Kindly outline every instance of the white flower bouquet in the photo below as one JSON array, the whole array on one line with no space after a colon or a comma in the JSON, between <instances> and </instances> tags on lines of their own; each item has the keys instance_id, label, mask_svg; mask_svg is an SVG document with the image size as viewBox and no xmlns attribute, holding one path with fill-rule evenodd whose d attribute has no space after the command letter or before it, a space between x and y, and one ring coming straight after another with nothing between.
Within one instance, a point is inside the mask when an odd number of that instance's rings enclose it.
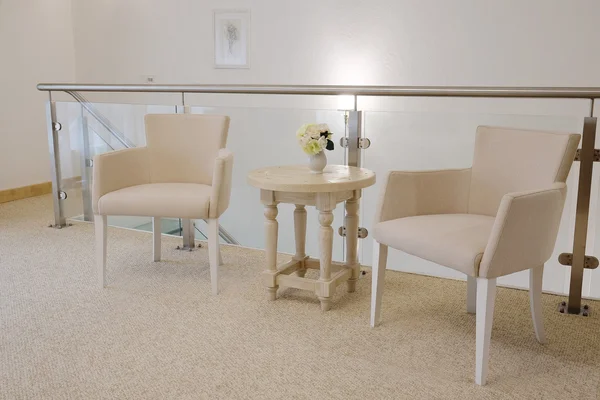
<instances>
[{"instance_id":1,"label":"white flower bouquet","mask_svg":"<svg viewBox=\"0 0 600 400\"><path fill-rule=\"evenodd\" d=\"M306 124L299 128L296 135L299 143L303 151L308 155L313 156L318 154L325 150L334 150L334 144L331 138L332 135L327 124Z\"/></svg>"}]
</instances>

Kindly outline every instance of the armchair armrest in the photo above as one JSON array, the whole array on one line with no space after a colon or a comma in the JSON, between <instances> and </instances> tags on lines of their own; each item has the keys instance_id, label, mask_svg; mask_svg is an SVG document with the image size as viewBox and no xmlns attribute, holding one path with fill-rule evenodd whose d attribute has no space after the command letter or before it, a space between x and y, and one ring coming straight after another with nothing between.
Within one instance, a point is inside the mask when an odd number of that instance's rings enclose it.
<instances>
[{"instance_id":1,"label":"armchair armrest","mask_svg":"<svg viewBox=\"0 0 600 400\"><path fill-rule=\"evenodd\" d=\"M210 201L209 218L218 218L227 209L229 205L232 186L233 154L228 150L223 148L219 152L215 162L212 184L212 191Z\"/></svg>"},{"instance_id":2,"label":"armchair armrest","mask_svg":"<svg viewBox=\"0 0 600 400\"><path fill-rule=\"evenodd\" d=\"M554 249L566 196L566 183L556 183L546 189L512 193L506 195L502 198L494 224L480 264L479 276L489 278L495 278L542 265L550 258Z\"/></svg>"},{"instance_id":3,"label":"armchair armrest","mask_svg":"<svg viewBox=\"0 0 600 400\"><path fill-rule=\"evenodd\" d=\"M105 194L121 189L132 186L149 183L150 171L146 147L138 147L101 154L94 157L93 170L92 204L94 214L98 213L98 200Z\"/></svg>"},{"instance_id":4,"label":"armchair armrest","mask_svg":"<svg viewBox=\"0 0 600 400\"><path fill-rule=\"evenodd\" d=\"M375 223L411 216L436 214L467 213L471 169L461 169L459 170L415 171L414 172L392 171L388 173L379 201Z\"/></svg>"}]
</instances>

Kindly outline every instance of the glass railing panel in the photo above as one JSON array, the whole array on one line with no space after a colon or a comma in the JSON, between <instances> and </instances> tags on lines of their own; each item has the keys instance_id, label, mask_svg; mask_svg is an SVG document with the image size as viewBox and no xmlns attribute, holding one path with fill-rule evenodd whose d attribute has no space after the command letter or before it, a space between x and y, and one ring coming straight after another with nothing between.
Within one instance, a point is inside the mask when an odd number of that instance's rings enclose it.
<instances>
[{"instance_id":1,"label":"glass railing panel","mask_svg":"<svg viewBox=\"0 0 600 400\"><path fill-rule=\"evenodd\" d=\"M175 105L122 104L98 103L88 103L91 107L82 107L82 125L81 130L83 138L88 138L89 147L88 148L89 154L92 159L95 155L110 151L120 150L129 147L144 146L146 142L144 120L145 114L174 114L177 110ZM137 229L141 226L151 226L151 218L145 217L112 217L108 219L109 225L133 229ZM92 176L92 168L89 168L88 179L91 194ZM167 232L163 228L163 233Z\"/></svg>"},{"instance_id":2,"label":"glass railing panel","mask_svg":"<svg viewBox=\"0 0 600 400\"><path fill-rule=\"evenodd\" d=\"M454 113L426 112L383 112L371 111L365 113L365 134L371 141L371 147L363 152L363 166L376 172L378 180L375 186L364 191L362 205L362 225L371 231L380 192L387 172L393 170L415 171L454 168L469 168L472 163L476 128L480 125L505 126L509 127L570 132L581 132L583 119L588 109L582 108L577 111L581 116L541 115L498 115L490 113L471 114L466 112ZM557 263L558 253L572 251L577 182L579 164L575 162L568 179L569 191L555 252L548 263L544 279L544 289L564 294L567 290L569 270ZM463 275L450 269L441 267L433 263L396 251L391 251L389 255L388 268L422 274L463 279ZM519 273L501 278L501 284L525 288L528 284L528 277L526 273ZM361 242L361 263L368 265L373 265L373 241L371 237Z\"/></svg>"},{"instance_id":3,"label":"glass railing panel","mask_svg":"<svg viewBox=\"0 0 600 400\"><path fill-rule=\"evenodd\" d=\"M250 171L259 168L269 166L299 164L307 164L308 159L297 144L295 133L300 126L306 123L327 123L334 134L335 150L327 152L328 164L345 164L345 151L339 145L339 141L345 134L345 112L334 110L323 110L273 109L242 107L192 107L192 113L229 115L231 120L227 146L234 154L233 182L230 207L220 220L222 227L228 232L243 246L264 249L264 224L263 207L260 202L259 190L248 185L246 178ZM289 204L280 204L279 209L279 250L288 253L295 253L293 221L294 206ZM314 207L307 207L308 214L306 247L309 255L318 258L318 217ZM334 213L334 242L333 259L343 260L343 239L337 234L338 227L343 224L343 204L339 204Z\"/></svg>"},{"instance_id":4,"label":"glass railing panel","mask_svg":"<svg viewBox=\"0 0 600 400\"><path fill-rule=\"evenodd\" d=\"M119 149L130 147L142 146L146 144L144 118L146 114L173 114L177 112L176 105L150 105L128 104L90 103L91 110L86 110L85 114L87 117L89 128L101 136L113 149Z\"/></svg>"},{"instance_id":5,"label":"glass railing panel","mask_svg":"<svg viewBox=\"0 0 600 400\"><path fill-rule=\"evenodd\" d=\"M59 123L61 128L58 132L59 150L59 159L61 175L61 180L59 184L59 190L63 192L65 197L62 201L63 207L63 211L65 218L72 218L83 214L82 185L82 173L85 169L85 161L83 155L83 143L81 135L81 109L78 103L68 102L55 102L56 118Z\"/></svg>"},{"instance_id":6,"label":"glass railing panel","mask_svg":"<svg viewBox=\"0 0 600 400\"><path fill-rule=\"evenodd\" d=\"M151 231L152 221L151 217L125 216L108 216L107 221L108 225L123 228L139 230L147 230ZM150 230L145 228L150 225Z\"/></svg>"},{"instance_id":7,"label":"glass railing panel","mask_svg":"<svg viewBox=\"0 0 600 400\"><path fill-rule=\"evenodd\" d=\"M177 236L181 236L182 227L181 224L181 220L176 218L161 218L161 232L165 234ZM131 220L127 222L136 222L136 224L132 226L132 229L153 232L153 225L152 218L143 217L139 217L135 220ZM124 221L120 223L126 223Z\"/></svg>"},{"instance_id":8,"label":"glass railing panel","mask_svg":"<svg viewBox=\"0 0 600 400\"><path fill-rule=\"evenodd\" d=\"M108 224L113 226L144 231L151 232L153 231L153 222L151 217L139 217L117 216L108 216ZM175 236L182 236L183 228L182 219L176 218L161 218L161 231L163 234ZM207 233L208 229L207 223L203 220L194 220L195 228L194 232L196 240L207 241L208 239ZM219 238L220 243L225 244L231 244L226 237L220 235Z\"/></svg>"},{"instance_id":9,"label":"glass railing panel","mask_svg":"<svg viewBox=\"0 0 600 400\"><path fill-rule=\"evenodd\" d=\"M195 240L208 241L208 226L205 220L195 220ZM224 228L221 223L220 231L221 230L219 237L219 242L223 244L238 244L234 237ZM229 236L233 239L233 243L228 240Z\"/></svg>"},{"instance_id":10,"label":"glass railing panel","mask_svg":"<svg viewBox=\"0 0 600 400\"><path fill-rule=\"evenodd\" d=\"M350 110L354 108L354 97L349 95L328 96L322 95L267 95L245 94L214 94L186 93L184 98L186 105L197 107L236 108L273 109L300 110L328 110L332 111L341 110Z\"/></svg>"},{"instance_id":11,"label":"glass railing panel","mask_svg":"<svg viewBox=\"0 0 600 400\"><path fill-rule=\"evenodd\" d=\"M166 106L176 105L182 106L182 93L154 92L76 92L81 96L82 96L88 101L95 104L99 104L103 103L108 104L147 105Z\"/></svg>"},{"instance_id":12,"label":"glass railing panel","mask_svg":"<svg viewBox=\"0 0 600 400\"><path fill-rule=\"evenodd\" d=\"M151 113L174 113L178 110L175 105L168 106L164 105L117 104L89 103L84 105L74 102L56 102L56 109L57 119L61 124L62 128L59 132L60 161L62 177L61 188L66 194L67 198L63 201L65 217L81 220L92 220L91 202L92 174L93 169L92 160L95 155L126 148L145 145L144 115ZM147 218L143 220L123 218L109 218L109 224L129 228L134 228L152 221Z\"/></svg>"}]
</instances>

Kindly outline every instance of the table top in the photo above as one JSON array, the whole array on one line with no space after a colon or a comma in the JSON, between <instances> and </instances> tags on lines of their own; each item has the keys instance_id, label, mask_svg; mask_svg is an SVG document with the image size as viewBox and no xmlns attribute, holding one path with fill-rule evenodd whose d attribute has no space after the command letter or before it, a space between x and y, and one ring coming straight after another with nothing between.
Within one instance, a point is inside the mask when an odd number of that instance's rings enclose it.
<instances>
[{"instance_id":1,"label":"table top","mask_svg":"<svg viewBox=\"0 0 600 400\"><path fill-rule=\"evenodd\" d=\"M308 192L312 193L325 192L334 192L350 190L356 190L368 187L375 183L375 173L367 169L341 165L327 165L322 174L312 173L306 165L292 165L288 166L278 166L262 168L252 171L248 174L248 183L253 186L266 190L286 192Z\"/></svg>"}]
</instances>

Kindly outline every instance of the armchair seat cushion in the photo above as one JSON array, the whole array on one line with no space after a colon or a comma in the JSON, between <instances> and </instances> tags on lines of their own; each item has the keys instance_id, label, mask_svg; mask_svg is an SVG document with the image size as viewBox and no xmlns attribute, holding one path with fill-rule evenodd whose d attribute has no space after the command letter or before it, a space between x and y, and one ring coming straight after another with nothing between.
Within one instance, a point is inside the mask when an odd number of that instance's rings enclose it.
<instances>
[{"instance_id":1,"label":"armchair seat cushion","mask_svg":"<svg viewBox=\"0 0 600 400\"><path fill-rule=\"evenodd\" d=\"M210 198L212 189L209 185L189 183L153 183L133 186L110 192L100 197L98 201L98 214L103 215L150 216L173 218L205 219L209 217Z\"/></svg>"},{"instance_id":2,"label":"armchair seat cushion","mask_svg":"<svg viewBox=\"0 0 600 400\"><path fill-rule=\"evenodd\" d=\"M459 271L471 276L478 276L479 266L494 223L494 217L469 214L440 214L406 217L382 222L375 225L373 235L378 242L388 246Z\"/></svg>"}]
</instances>

